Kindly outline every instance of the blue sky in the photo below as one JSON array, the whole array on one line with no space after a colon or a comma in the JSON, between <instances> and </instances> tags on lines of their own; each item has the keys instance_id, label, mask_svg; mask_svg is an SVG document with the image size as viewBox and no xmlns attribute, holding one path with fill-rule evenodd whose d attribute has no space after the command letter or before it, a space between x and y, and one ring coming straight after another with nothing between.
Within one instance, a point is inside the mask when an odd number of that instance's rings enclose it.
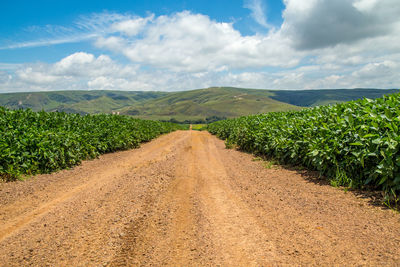
<instances>
[{"instance_id":1,"label":"blue sky","mask_svg":"<svg viewBox=\"0 0 400 267\"><path fill-rule=\"evenodd\" d=\"M229 86L274 89L348 88L361 87L394 88L399 86L400 50L398 45L400 38L400 8L396 0L381 1L377 0L293 0L275 1L271 0L157 1L38 1L4 0L0 9L0 92L60 90L184 90L214 86Z\"/></svg>"},{"instance_id":2,"label":"blue sky","mask_svg":"<svg viewBox=\"0 0 400 267\"><path fill-rule=\"evenodd\" d=\"M252 16L252 11L245 7L251 1L233 1L225 0L211 1L207 0L197 1L96 1L92 0L86 1L56 1L52 0L42 1L23 1L19 0L13 1L7 1L0 10L0 44L4 47L27 43L46 37L48 33L42 34L50 26L60 26L70 25L77 21L82 16L103 12L145 16L151 13L156 16L173 14L178 12L189 11L195 14L205 14L216 21L233 22L236 28L244 35L251 35L265 29L256 22ZM90 42L81 42L63 44L26 47L19 49L0 49L0 57L3 63L19 63L40 61L47 62L56 62L60 57L69 55L75 51L82 50L97 53L101 52L91 47ZM284 8L283 1L260 1L262 8L270 23L278 27L282 24L282 12Z\"/></svg>"},{"instance_id":3,"label":"blue sky","mask_svg":"<svg viewBox=\"0 0 400 267\"><path fill-rule=\"evenodd\" d=\"M6 0L2 4L0 11L0 30L3 36L12 35L28 27L50 24L57 25L62 25L69 24L79 16L92 13L100 13L104 11L135 14L139 16L144 16L150 12L157 16L164 15L187 10L196 13L206 14L211 18L220 21L239 20L246 20L252 12L243 8L246 3L241 0L221 0L211 1L207 0L195 1L111 1L96 1L92 0L80 1L73 0L69 1L55 1L51 0L45 1L41 0L35 1L18 0L12 1ZM261 2L265 11L271 22L281 25L282 21L281 13L284 8L283 2L279 0ZM248 25L244 25L243 30L248 31Z\"/></svg>"}]
</instances>

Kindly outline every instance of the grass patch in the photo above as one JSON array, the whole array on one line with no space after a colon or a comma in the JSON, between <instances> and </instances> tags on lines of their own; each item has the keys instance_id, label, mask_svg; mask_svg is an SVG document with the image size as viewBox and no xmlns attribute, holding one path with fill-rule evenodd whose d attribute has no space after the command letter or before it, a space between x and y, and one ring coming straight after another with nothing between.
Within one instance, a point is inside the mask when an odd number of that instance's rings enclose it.
<instances>
[{"instance_id":1,"label":"grass patch","mask_svg":"<svg viewBox=\"0 0 400 267\"><path fill-rule=\"evenodd\" d=\"M192 124L192 130L194 130L201 131L206 130L207 124Z\"/></svg>"}]
</instances>

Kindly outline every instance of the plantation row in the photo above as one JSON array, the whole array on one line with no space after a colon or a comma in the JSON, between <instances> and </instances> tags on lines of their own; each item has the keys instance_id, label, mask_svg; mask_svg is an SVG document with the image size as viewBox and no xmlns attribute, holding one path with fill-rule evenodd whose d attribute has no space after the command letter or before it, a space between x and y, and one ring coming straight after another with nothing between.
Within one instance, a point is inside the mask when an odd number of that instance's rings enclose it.
<instances>
[{"instance_id":1,"label":"plantation row","mask_svg":"<svg viewBox=\"0 0 400 267\"><path fill-rule=\"evenodd\" d=\"M208 126L208 130L212 133L232 144L236 144L241 150L262 154L275 159L282 163L301 165L319 172L330 179L333 184L355 187L361 187L369 185L375 188L384 190L388 196L395 197L400 191L400 128L400 94L395 94L374 100L366 99L329 106L322 106L295 112L278 112L230 119L213 123Z\"/></svg>"},{"instance_id":2,"label":"plantation row","mask_svg":"<svg viewBox=\"0 0 400 267\"><path fill-rule=\"evenodd\" d=\"M45 173L70 167L79 164L82 160L94 158L104 153L138 147L140 143L148 141L164 133L168 133L181 127L177 124L135 119L126 116L104 115L90 115L82 116L78 114L72 114L53 112L34 112L30 110L8 110L0 107L0 178L11 180L23 175Z\"/></svg>"}]
</instances>

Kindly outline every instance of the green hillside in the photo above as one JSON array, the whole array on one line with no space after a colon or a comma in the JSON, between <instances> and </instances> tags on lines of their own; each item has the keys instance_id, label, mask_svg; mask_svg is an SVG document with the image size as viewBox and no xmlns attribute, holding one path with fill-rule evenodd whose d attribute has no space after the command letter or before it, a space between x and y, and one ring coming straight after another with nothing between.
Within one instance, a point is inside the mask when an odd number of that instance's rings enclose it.
<instances>
[{"instance_id":1,"label":"green hillside","mask_svg":"<svg viewBox=\"0 0 400 267\"><path fill-rule=\"evenodd\" d=\"M312 90L285 90L273 91L274 95L270 98L283 102L298 106L309 107L324 105L333 104L355 100L365 98L363 97L372 99L379 98L385 95L399 92L399 89L373 89L357 88L355 89L334 89Z\"/></svg>"},{"instance_id":2,"label":"green hillside","mask_svg":"<svg viewBox=\"0 0 400 267\"><path fill-rule=\"evenodd\" d=\"M71 113L79 113L83 114L90 113L110 113L126 107L128 107L147 100L157 98L165 95L168 93L160 92L153 92L131 91L127 92L123 91L54 91L52 92L40 92L12 93L0 94L0 105L12 109L29 108L35 111L43 110L48 111L63 111Z\"/></svg>"},{"instance_id":3,"label":"green hillside","mask_svg":"<svg viewBox=\"0 0 400 267\"><path fill-rule=\"evenodd\" d=\"M220 117L235 117L245 115L269 112L271 111L298 110L302 108L296 106L278 101L271 98L273 94L267 90L244 89L220 87L212 87L214 88L201 89L183 92L175 92L159 98L150 100L143 102L139 105L122 110L123 114L132 115L149 119L169 119L174 118L180 121L187 119L198 119L215 116Z\"/></svg>"},{"instance_id":4,"label":"green hillside","mask_svg":"<svg viewBox=\"0 0 400 267\"><path fill-rule=\"evenodd\" d=\"M177 92L110 91L61 91L47 92L13 93L0 94L0 105L12 109L29 108L35 111L41 110L50 111L61 111L84 114L91 113L107 113L118 112L140 118L167 120L174 119L179 121L190 120L203 120L209 117L227 118L276 111L298 110L304 107L331 104L353 100L365 97L370 98L377 98L400 90L364 89L311 90L266 90L225 87L213 87L211 88Z\"/></svg>"}]
</instances>

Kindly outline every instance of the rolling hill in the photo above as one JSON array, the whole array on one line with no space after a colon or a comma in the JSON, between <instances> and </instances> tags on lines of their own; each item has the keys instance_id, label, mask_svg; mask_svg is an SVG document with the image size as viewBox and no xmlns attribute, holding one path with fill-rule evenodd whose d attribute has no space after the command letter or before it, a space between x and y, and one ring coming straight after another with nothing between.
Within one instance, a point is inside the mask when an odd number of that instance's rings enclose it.
<instances>
[{"instance_id":1,"label":"rolling hill","mask_svg":"<svg viewBox=\"0 0 400 267\"><path fill-rule=\"evenodd\" d=\"M73 113L87 114L88 113L109 113L123 108L132 106L144 101L161 97L168 94L164 92L123 91L52 91L50 92L37 92L15 93L10 93L0 94L0 105L11 109L28 108L37 111L41 110L50 111L63 111Z\"/></svg>"},{"instance_id":2,"label":"rolling hill","mask_svg":"<svg viewBox=\"0 0 400 267\"><path fill-rule=\"evenodd\" d=\"M215 88L201 89L183 92L175 92L159 98L150 100L133 107L122 109L122 114L138 116L150 119L167 119L174 118L180 121L187 119L199 119L207 117L231 117L275 111L298 110L302 108L270 98L274 95L271 92L264 90L213 87Z\"/></svg>"},{"instance_id":3,"label":"rolling hill","mask_svg":"<svg viewBox=\"0 0 400 267\"><path fill-rule=\"evenodd\" d=\"M385 94L399 92L399 90L367 89L304 90L269 90L247 89L228 87L213 87L211 88L177 92L154 92L132 91L68 91L13 93L0 94L0 105L11 109L30 108L34 110L61 111L84 114L93 113L110 113L115 112L140 118L168 120L172 119L180 121L189 120L203 120L208 117L229 118L238 116L276 111L298 110L305 107L330 104L358 99L363 97L372 98L380 97Z\"/></svg>"},{"instance_id":4,"label":"rolling hill","mask_svg":"<svg viewBox=\"0 0 400 267\"><path fill-rule=\"evenodd\" d=\"M397 93L400 91L397 89L374 89L357 88L353 89L331 89L309 90L287 90L273 91L274 93L273 99L283 102L298 106L309 107L332 104L360 99L365 97L366 98L374 99L388 94Z\"/></svg>"}]
</instances>

